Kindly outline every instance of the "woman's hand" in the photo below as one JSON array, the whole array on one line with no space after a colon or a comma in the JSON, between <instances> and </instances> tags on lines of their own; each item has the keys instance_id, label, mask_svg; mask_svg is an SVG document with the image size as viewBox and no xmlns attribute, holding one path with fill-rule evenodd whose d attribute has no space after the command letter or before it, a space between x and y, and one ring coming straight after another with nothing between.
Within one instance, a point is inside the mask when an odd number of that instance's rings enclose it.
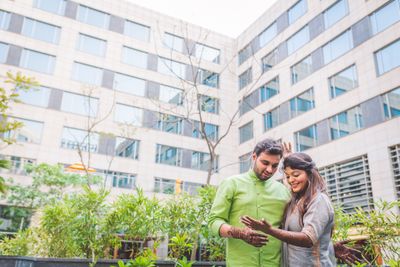
<instances>
[{"instance_id":1,"label":"woman's hand","mask_svg":"<svg viewBox=\"0 0 400 267\"><path fill-rule=\"evenodd\" d=\"M251 229L264 232L264 233L269 234L270 231L272 227L272 225L264 219L258 220L252 218L246 215L246 216L241 217L241 222L245 225Z\"/></svg>"},{"instance_id":2,"label":"woman's hand","mask_svg":"<svg viewBox=\"0 0 400 267\"><path fill-rule=\"evenodd\" d=\"M283 153L282 155L283 159L287 158L291 153L292 155L292 147L290 142L283 142L282 146L283 148Z\"/></svg>"}]
</instances>

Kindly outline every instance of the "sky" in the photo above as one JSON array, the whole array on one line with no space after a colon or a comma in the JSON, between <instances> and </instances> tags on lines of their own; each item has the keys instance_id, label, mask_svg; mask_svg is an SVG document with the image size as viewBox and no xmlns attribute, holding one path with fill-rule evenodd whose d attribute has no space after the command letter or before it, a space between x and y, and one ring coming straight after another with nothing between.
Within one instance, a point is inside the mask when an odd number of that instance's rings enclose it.
<instances>
[{"instance_id":1,"label":"sky","mask_svg":"<svg viewBox=\"0 0 400 267\"><path fill-rule=\"evenodd\" d=\"M226 35L235 38L247 28L252 23L266 11L277 0L249 0L245 1L229 0L127 0L136 4L159 12L209 29Z\"/></svg>"}]
</instances>

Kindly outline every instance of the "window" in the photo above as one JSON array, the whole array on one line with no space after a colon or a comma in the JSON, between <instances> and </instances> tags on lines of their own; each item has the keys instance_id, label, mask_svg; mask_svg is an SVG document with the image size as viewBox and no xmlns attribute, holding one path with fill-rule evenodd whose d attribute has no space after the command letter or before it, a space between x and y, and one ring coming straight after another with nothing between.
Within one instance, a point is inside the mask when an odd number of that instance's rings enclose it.
<instances>
[{"instance_id":1,"label":"window","mask_svg":"<svg viewBox=\"0 0 400 267\"><path fill-rule=\"evenodd\" d=\"M397 52L400 51L400 40L398 40L381 49L376 52L375 53L375 58L377 69L378 75L381 75L391 70L400 66L400 53Z\"/></svg>"},{"instance_id":2,"label":"window","mask_svg":"<svg viewBox=\"0 0 400 267\"><path fill-rule=\"evenodd\" d=\"M358 87L358 81L356 67L354 64L331 77L329 78L330 98L334 98L354 89L354 88Z\"/></svg>"},{"instance_id":3,"label":"window","mask_svg":"<svg viewBox=\"0 0 400 267\"><path fill-rule=\"evenodd\" d=\"M287 41L288 53L290 55L308 42L309 42L310 35L309 33L309 29L308 25L307 25L300 30L289 38Z\"/></svg>"},{"instance_id":4,"label":"window","mask_svg":"<svg viewBox=\"0 0 400 267\"><path fill-rule=\"evenodd\" d=\"M28 90L18 90L18 95L19 93L18 99L23 103L47 108L48 106L51 90L50 88L39 86L40 87L35 87L31 88Z\"/></svg>"},{"instance_id":5,"label":"window","mask_svg":"<svg viewBox=\"0 0 400 267\"><path fill-rule=\"evenodd\" d=\"M299 131L294 134L297 152L300 152L305 150L316 146L318 144L317 143L316 125L312 125Z\"/></svg>"},{"instance_id":6,"label":"window","mask_svg":"<svg viewBox=\"0 0 400 267\"><path fill-rule=\"evenodd\" d=\"M368 160L367 156L365 155L356 158L324 167L319 169L321 176L325 178L327 185L327 191L333 203L342 207L344 211L350 213L355 211L355 209L359 207L365 210L371 210L374 208L373 203L373 197L371 183Z\"/></svg>"},{"instance_id":7,"label":"window","mask_svg":"<svg viewBox=\"0 0 400 267\"><path fill-rule=\"evenodd\" d=\"M288 15L289 25L293 23L303 15L307 12L307 1L305 0L300 0L288 10Z\"/></svg>"},{"instance_id":8,"label":"window","mask_svg":"<svg viewBox=\"0 0 400 267\"><path fill-rule=\"evenodd\" d=\"M388 148L390 149L389 150L389 155L391 160L392 166L393 175L394 183L394 187L396 191L397 195L397 199L400 199L400 146L399 144Z\"/></svg>"},{"instance_id":9,"label":"window","mask_svg":"<svg viewBox=\"0 0 400 267\"><path fill-rule=\"evenodd\" d=\"M198 183L188 182L184 181L183 184L183 191L191 195L197 195L199 190L199 189L203 187L203 184Z\"/></svg>"},{"instance_id":10,"label":"window","mask_svg":"<svg viewBox=\"0 0 400 267\"><path fill-rule=\"evenodd\" d=\"M124 34L131 37L142 41L147 42L149 41L150 29L148 26L143 25L130 21L126 20L125 23L124 30Z\"/></svg>"},{"instance_id":11,"label":"window","mask_svg":"<svg viewBox=\"0 0 400 267\"><path fill-rule=\"evenodd\" d=\"M10 169L2 169L1 168L0 173L9 173L21 175L28 175L25 169L27 165L35 164L37 160L33 159L20 157L14 156L10 156L0 155L0 159L4 159L8 160L11 164Z\"/></svg>"},{"instance_id":12,"label":"window","mask_svg":"<svg viewBox=\"0 0 400 267\"><path fill-rule=\"evenodd\" d=\"M306 112L314 108L315 107L313 89L311 88L303 93L291 99L290 100L290 118L293 118Z\"/></svg>"},{"instance_id":13,"label":"window","mask_svg":"<svg viewBox=\"0 0 400 267\"><path fill-rule=\"evenodd\" d=\"M147 68L147 60L148 54L144 52L134 49L124 46L123 49L122 58L122 62L133 66L145 69Z\"/></svg>"},{"instance_id":14,"label":"window","mask_svg":"<svg viewBox=\"0 0 400 267\"><path fill-rule=\"evenodd\" d=\"M77 49L80 51L97 56L105 57L106 47L106 41L101 39L90 36L85 34L79 33L79 37L77 45Z\"/></svg>"},{"instance_id":15,"label":"window","mask_svg":"<svg viewBox=\"0 0 400 267\"><path fill-rule=\"evenodd\" d=\"M218 126L213 124L208 123L204 123L204 131L203 133L211 140L215 142L218 138ZM201 131L200 133L201 129L200 122L196 121L194 121L193 124L192 137L198 138L202 138Z\"/></svg>"},{"instance_id":16,"label":"window","mask_svg":"<svg viewBox=\"0 0 400 267\"><path fill-rule=\"evenodd\" d=\"M277 48L275 49L264 57L263 57L261 61L262 67L262 71L263 73L269 70L278 63L278 50Z\"/></svg>"},{"instance_id":17,"label":"window","mask_svg":"<svg viewBox=\"0 0 400 267\"><path fill-rule=\"evenodd\" d=\"M175 116L167 114L159 113L158 117L157 128L162 131L167 132L178 134L182 134L182 118Z\"/></svg>"},{"instance_id":18,"label":"window","mask_svg":"<svg viewBox=\"0 0 400 267\"><path fill-rule=\"evenodd\" d=\"M90 132L83 130L66 127L64 127L63 130L61 142L61 147L63 148L83 151L96 153L98 151L99 141L99 135L96 133Z\"/></svg>"},{"instance_id":19,"label":"window","mask_svg":"<svg viewBox=\"0 0 400 267\"><path fill-rule=\"evenodd\" d=\"M102 82L103 70L100 68L76 62L74 62L72 79L79 82L87 84L91 84L99 86L101 86Z\"/></svg>"},{"instance_id":20,"label":"window","mask_svg":"<svg viewBox=\"0 0 400 267\"><path fill-rule=\"evenodd\" d=\"M4 43L1 43L0 41L0 63L5 63L7 60L8 53L9 47L9 45Z\"/></svg>"},{"instance_id":21,"label":"window","mask_svg":"<svg viewBox=\"0 0 400 267\"><path fill-rule=\"evenodd\" d=\"M171 49L178 52L184 52L184 39L175 35L169 34L170 33L165 33L164 36L163 43L166 48Z\"/></svg>"},{"instance_id":22,"label":"window","mask_svg":"<svg viewBox=\"0 0 400 267\"><path fill-rule=\"evenodd\" d=\"M9 118L10 122L22 123L22 127L18 129L11 131L6 132L4 133L4 137L5 139L14 140L18 142L30 143L34 143L38 144L41 142L41 138L43 129L43 122L41 122L30 120L18 118Z\"/></svg>"},{"instance_id":23,"label":"window","mask_svg":"<svg viewBox=\"0 0 400 267\"><path fill-rule=\"evenodd\" d=\"M196 43L195 50L195 54L196 58L207 61L219 64L220 62L220 50L207 46L202 44Z\"/></svg>"},{"instance_id":24,"label":"window","mask_svg":"<svg viewBox=\"0 0 400 267\"><path fill-rule=\"evenodd\" d=\"M142 125L143 117L143 110L139 108L134 107L121 104L116 104L115 109L114 117L114 121L121 123L128 124L135 126L140 126Z\"/></svg>"},{"instance_id":25,"label":"window","mask_svg":"<svg viewBox=\"0 0 400 267\"><path fill-rule=\"evenodd\" d=\"M176 180L160 178L155 178L154 183L154 192L158 193L169 194L174 194L175 192L175 186Z\"/></svg>"},{"instance_id":26,"label":"window","mask_svg":"<svg viewBox=\"0 0 400 267\"><path fill-rule=\"evenodd\" d=\"M292 84L294 84L305 78L312 73L312 61L311 56L307 56L306 58L299 62L295 65L291 67L291 78Z\"/></svg>"},{"instance_id":27,"label":"window","mask_svg":"<svg viewBox=\"0 0 400 267\"><path fill-rule=\"evenodd\" d=\"M79 5L78 9L77 20L94 26L106 29L108 29L109 25L110 15L101 11L96 10L82 5Z\"/></svg>"},{"instance_id":28,"label":"window","mask_svg":"<svg viewBox=\"0 0 400 267\"><path fill-rule=\"evenodd\" d=\"M240 138L239 142L240 144L245 142L253 138L253 121L250 122L239 128L239 132Z\"/></svg>"},{"instance_id":29,"label":"window","mask_svg":"<svg viewBox=\"0 0 400 267\"><path fill-rule=\"evenodd\" d=\"M65 11L66 4L66 0L35 0L34 2L34 6L37 8L41 9L48 12L60 15L64 15Z\"/></svg>"},{"instance_id":30,"label":"window","mask_svg":"<svg viewBox=\"0 0 400 267\"><path fill-rule=\"evenodd\" d=\"M386 120L387 119L391 119L400 116L400 88L397 88L383 95L382 94L383 107Z\"/></svg>"},{"instance_id":31,"label":"window","mask_svg":"<svg viewBox=\"0 0 400 267\"><path fill-rule=\"evenodd\" d=\"M395 23L400 20L400 1L398 0L393 0L381 8L370 15L370 19L372 27L372 30L373 34L379 33Z\"/></svg>"},{"instance_id":32,"label":"window","mask_svg":"<svg viewBox=\"0 0 400 267\"><path fill-rule=\"evenodd\" d=\"M259 43L260 47L263 47L268 43L276 36L277 32L277 25L275 21L273 24L272 24L262 32L259 36Z\"/></svg>"},{"instance_id":33,"label":"window","mask_svg":"<svg viewBox=\"0 0 400 267\"><path fill-rule=\"evenodd\" d=\"M219 100L210 96L205 95L201 95L200 97L201 105L201 110L205 112L216 114L220 113L219 112Z\"/></svg>"},{"instance_id":34,"label":"window","mask_svg":"<svg viewBox=\"0 0 400 267\"><path fill-rule=\"evenodd\" d=\"M158 72L174 77L179 77L177 78L185 79L185 77L186 65L182 63L163 58L160 57L158 61Z\"/></svg>"},{"instance_id":35,"label":"window","mask_svg":"<svg viewBox=\"0 0 400 267\"><path fill-rule=\"evenodd\" d=\"M31 70L48 74L52 74L54 72L55 62L55 56L50 55L43 53L31 50L25 49L23 49L20 61L20 67L26 68Z\"/></svg>"},{"instance_id":36,"label":"window","mask_svg":"<svg viewBox=\"0 0 400 267\"><path fill-rule=\"evenodd\" d=\"M244 173L248 171L250 171L249 170L251 166L252 158L252 153L250 152L248 153L243 155L239 157L239 165L240 173Z\"/></svg>"},{"instance_id":37,"label":"window","mask_svg":"<svg viewBox=\"0 0 400 267\"><path fill-rule=\"evenodd\" d=\"M358 106L340 113L334 116L329 119L330 131L331 140L335 140L357 131L363 128L363 121L360 107Z\"/></svg>"},{"instance_id":38,"label":"window","mask_svg":"<svg viewBox=\"0 0 400 267\"><path fill-rule=\"evenodd\" d=\"M253 54L251 45L249 43L247 46L240 51L239 52L238 58L239 64L240 65L244 62Z\"/></svg>"},{"instance_id":39,"label":"window","mask_svg":"<svg viewBox=\"0 0 400 267\"><path fill-rule=\"evenodd\" d=\"M96 117L97 113L98 103L99 102L97 98L66 92L64 90L62 98L61 109L62 111L69 112L81 115L92 117Z\"/></svg>"},{"instance_id":40,"label":"window","mask_svg":"<svg viewBox=\"0 0 400 267\"><path fill-rule=\"evenodd\" d=\"M22 29L22 35L50 43L57 44L58 44L59 40L60 31L60 27L39 21L24 17Z\"/></svg>"},{"instance_id":41,"label":"window","mask_svg":"<svg viewBox=\"0 0 400 267\"><path fill-rule=\"evenodd\" d=\"M115 151L115 155L121 157L133 159L138 160L139 156L139 145L140 141L132 139L124 138L120 137L116 137Z\"/></svg>"},{"instance_id":42,"label":"window","mask_svg":"<svg viewBox=\"0 0 400 267\"><path fill-rule=\"evenodd\" d=\"M112 172L112 174L111 174L113 178L112 186L116 188L131 189L135 189L136 175L126 173L116 172Z\"/></svg>"},{"instance_id":43,"label":"window","mask_svg":"<svg viewBox=\"0 0 400 267\"><path fill-rule=\"evenodd\" d=\"M199 69L198 77L199 81L200 84L215 88L218 88L219 86L219 74L207 70L201 69Z\"/></svg>"},{"instance_id":44,"label":"window","mask_svg":"<svg viewBox=\"0 0 400 267\"><path fill-rule=\"evenodd\" d=\"M163 85L160 85L159 100L163 102L170 103L170 104L181 105L183 104L183 90L167 86Z\"/></svg>"},{"instance_id":45,"label":"window","mask_svg":"<svg viewBox=\"0 0 400 267\"><path fill-rule=\"evenodd\" d=\"M248 69L239 76L239 90L243 88L252 82L252 69L251 67Z\"/></svg>"},{"instance_id":46,"label":"window","mask_svg":"<svg viewBox=\"0 0 400 267\"><path fill-rule=\"evenodd\" d=\"M276 108L270 111L263 115L264 119L264 131L266 131L275 127L279 125L279 107Z\"/></svg>"},{"instance_id":47,"label":"window","mask_svg":"<svg viewBox=\"0 0 400 267\"><path fill-rule=\"evenodd\" d=\"M343 33L332 40L322 47L323 51L324 60L324 64L327 64L332 61L344 54L348 51L353 48L353 41L351 31L352 30L348 30Z\"/></svg>"},{"instance_id":48,"label":"window","mask_svg":"<svg viewBox=\"0 0 400 267\"><path fill-rule=\"evenodd\" d=\"M0 29L5 30L7 30L9 28L10 18L10 13L2 10L0 10Z\"/></svg>"},{"instance_id":49,"label":"window","mask_svg":"<svg viewBox=\"0 0 400 267\"><path fill-rule=\"evenodd\" d=\"M165 164L175 166L181 166L182 162L182 149L174 147L172 147L164 145L157 144L156 151L156 163L163 164Z\"/></svg>"},{"instance_id":50,"label":"window","mask_svg":"<svg viewBox=\"0 0 400 267\"><path fill-rule=\"evenodd\" d=\"M348 14L347 0L339 0L323 12L324 21L325 29L327 29L333 25L341 19Z\"/></svg>"},{"instance_id":51,"label":"window","mask_svg":"<svg viewBox=\"0 0 400 267\"><path fill-rule=\"evenodd\" d=\"M279 78L278 76L276 77L264 85L260 88L260 101L261 103L266 101L272 97L279 93Z\"/></svg>"},{"instance_id":52,"label":"window","mask_svg":"<svg viewBox=\"0 0 400 267\"><path fill-rule=\"evenodd\" d=\"M135 95L141 96L145 96L146 86L146 81L132 76L124 75L126 74L114 73L113 89L115 89L115 90Z\"/></svg>"},{"instance_id":53,"label":"window","mask_svg":"<svg viewBox=\"0 0 400 267\"><path fill-rule=\"evenodd\" d=\"M210 163L210 154L201 152L194 151L192 152L191 161L191 168L194 169L205 171L207 171L209 167Z\"/></svg>"}]
</instances>

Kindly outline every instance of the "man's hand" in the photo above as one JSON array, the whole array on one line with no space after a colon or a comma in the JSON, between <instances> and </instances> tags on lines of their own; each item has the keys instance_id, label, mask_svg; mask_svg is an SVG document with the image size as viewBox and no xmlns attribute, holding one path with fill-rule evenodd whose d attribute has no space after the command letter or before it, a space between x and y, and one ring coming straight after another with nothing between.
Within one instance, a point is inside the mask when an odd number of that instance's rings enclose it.
<instances>
[{"instance_id":1,"label":"man's hand","mask_svg":"<svg viewBox=\"0 0 400 267\"><path fill-rule=\"evenodd\" d=\"M251 229L264 232L264 233L269 234L270 230L272 227L272 225L264 219L258 220L252 218L246 215L246 216L241 217L241 222L245 225Z\"/></svg>"},{"instance_id":2,"label":"man's hand","mask_svg":"<svg viewBox=\"0 0 400 267\"><path fill-rule=\"evenodd\" d=\"M358 258L353 254L358 253L360 252L356 250L348 247L343 244L344 243L338 242L334 244L334 247L335 257L345 263L351 266L356 264L358 261L358 263L362 262L362 260Z\"/></svg>"},{"instance_id":3,"label":"man's hand","mask_svg":"<svg viewBox=\"0 0 400 267\"><path fill-rule=\"evenodd\" d=\"M231 237L234 238L240 239L253 246L257 247L261 247L267 244L269 238L265 235L257 232L246 227L247 228L242 228L231 226L229 231L228 232Z\"/></svg>"},{"instance_id":4,"label":"man's hand","mask_svg":"<svg viewBox=\"0 0 400 267\"><path fill-rule=\"evenodd\" d=\"M283 150L283 154L282 155L283 159L287 158L291 153L292 155L292 146L290 142L283 142L282 145Z\"/></svg>"}]
</instances>

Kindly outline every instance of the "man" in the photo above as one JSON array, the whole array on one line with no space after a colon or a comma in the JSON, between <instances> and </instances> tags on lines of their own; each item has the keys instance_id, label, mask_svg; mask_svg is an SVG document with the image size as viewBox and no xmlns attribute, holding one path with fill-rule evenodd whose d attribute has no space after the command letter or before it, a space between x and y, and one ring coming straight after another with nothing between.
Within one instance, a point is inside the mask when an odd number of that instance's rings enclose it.
<instances>
[{"instance_id":1,"label":"man","mask_svg":"<svg viewBox=\"0 0 400 267\"><path fill-rule=\"evenodd\" d=\"M210 213L209 224L213 233L228 238L227 243L227 255L226 259L227 267L257 267L261 266L276 267L280 266L281 248L281 242L275 238L270 236L269 237L245 227L240 222L240 217L244 215L252 216L259 219L264 218L270 222L275 227L279 227L281 222L285 206L290 197L290 192L285 186L277 181L270 179L277 170L278 166L283 154L282 145L277 141L270 139L265 139L257 144L252 153L253 167L248 173L233 176L226 179L220 184ZM264 245L268 242L267 246Z\"/></svg>"}]
</instances>

